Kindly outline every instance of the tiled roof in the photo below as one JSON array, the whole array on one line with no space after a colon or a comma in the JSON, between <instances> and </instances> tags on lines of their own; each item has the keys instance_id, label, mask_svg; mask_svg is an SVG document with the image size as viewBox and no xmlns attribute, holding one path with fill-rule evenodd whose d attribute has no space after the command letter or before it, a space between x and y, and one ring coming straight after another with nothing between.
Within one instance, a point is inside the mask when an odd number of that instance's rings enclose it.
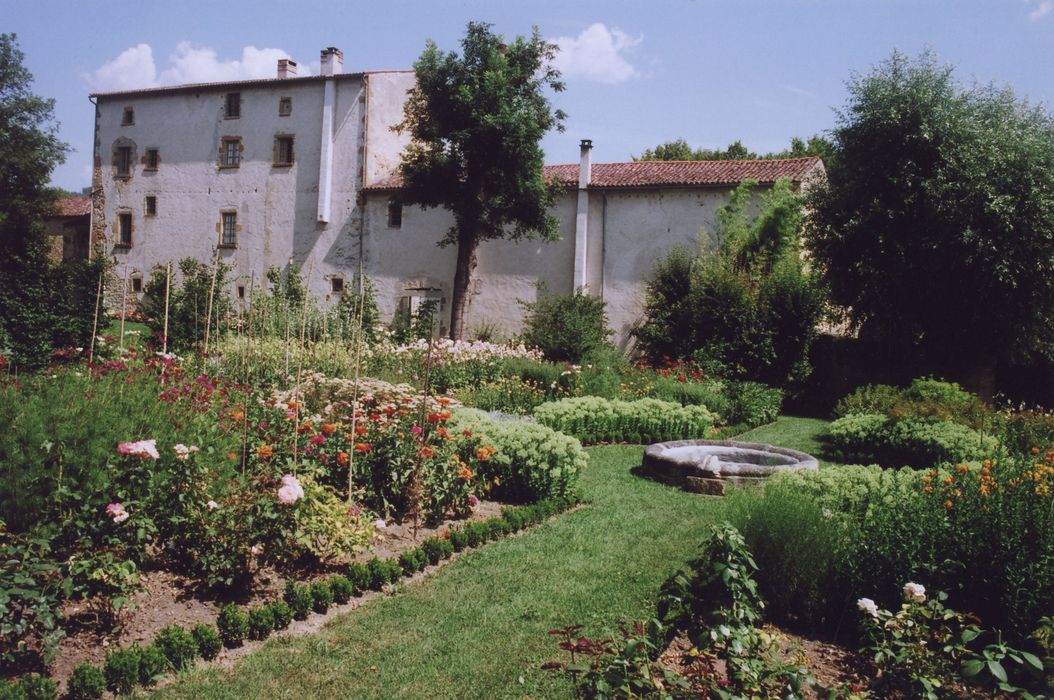
<instances>
[{"instance_id":1,"label":"tiled roof","mask_svg":"<svg viewBox=\"0 0 1054 700\"><path fill-rule=\"evenodd\" d=\"M65 217L89 216L91 212L92 202L91 198L83 196L71 196L69 197L61 197L55 201L54 216Z\"/></svg>"},{"instance_id":2,"label":"tiled roof","mask_svg":"<svg viewBox=\"0 0 1054 700\"><path fill-rule=\"evenodd\" d=\"M822 163L818 157L804 157L795 159L696 161L644 161L617 163L597 163L592 165L590 188L707 187L734 186L749 178L765 185L786 177L799 182ZM545 177L556 180L567 187L578 187L579 164L545 165ZM392 190L401 187L401 177L396 174L367 186L365 190Z\"/></svg>"},{"instance_id":3,"label":"tiled roof","mask_svg":"<svg viewBox=\"0 0 1054 700\"><path fill-rule=\"evenodd\" d=\"M202 92L214 90L221 90L225 91L235 88L249 88L259 86L273 86L279 84L283 85L325 81L329 76L314 75L283 78L266 78L219 82L173 85L109 92L91 93L91 97L107 99L112 98L186 92ZM396 70L380 70L352 73L340 73L330 77L340 79L358 79L372 74L413 72L407 68Z\"/></svg>"}]
</instances>

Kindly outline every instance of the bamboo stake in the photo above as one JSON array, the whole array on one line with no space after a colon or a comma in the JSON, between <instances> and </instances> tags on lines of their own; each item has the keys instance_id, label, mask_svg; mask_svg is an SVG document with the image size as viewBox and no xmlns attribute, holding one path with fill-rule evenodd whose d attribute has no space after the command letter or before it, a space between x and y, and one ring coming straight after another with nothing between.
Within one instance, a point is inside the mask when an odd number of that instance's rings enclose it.
<instances>
[{"instance_id":1,"label":"bamboo stake","mask_svg":"<svg viewBox=\"0 0 1054 700\"><path fill-rule=\"evenodd\" d=\"M124 345L125 324L127 312L128 277L128 265L126 261L125 266L124 285L122 300L122 305L120 329L119 356L123 355Z\"/></svg>"},{"instance_id":2,"label":"bamboo stake","mask_svg":"<svg viewBox=\"0 0 1054 700\"><path fill-rule=\"evenodd\" d=\"M96 299L93 321L93 328L89 351L89 364L93 363L94 351L98 329L98 324L99 310L101 302L103 279L105 272L105 265L100 270Z\"/></svg>"},{"instance_id":3,"label":"bamboo stake","mask_svg":"<svg viewBox=\"0 0 1054 700\"><path fill-rule=\"evenodd\" d=\"M348 497L347 502L351 506L354 480L355 452L354 445L357 438L356 432L358 411L359 385L361 362L361 354L363 339L362 329L363 317L363 299L361 293L358 300L359 304L356 337L356 348L354 361L353 386L352 419L351 423L352 443L353 448L349 453Z\"/></svg>"},{"instance_id":4,"label":"bamboo stake","mask_svg":"<svg viewBox=\"0 0 1054 700\"><path fill-rule=\"evenodd\" d=\"M294 442L293 446L294 474L296 469L298 449L299 424L300 408L301 404L300 387L304 350L305 337L307 322L307 304L314 265L314 259L312 259L307 277L305 281L305 290L301 305L301 327L298 354L297 369L294 395L296 403L294 426Z\"/></svg>"},{"instance_id":5,"label":"bamboo stake","mask_svg":"<svg viewBox=\"0 0 1054 700\"><path fill-rule=\"evenodd\" d=\"M213 272L207 305L206 314L206 322L204 342L203 354L206 358L208 354L209 339L211 326L211 316L215 290L216 281L218 272L219 258L219 249L217 246L214 261Z\"/></svg>"},{"instance_id":6,"label":"bamboo stake","mask_svg":"<svg viewBox=\"0 0 1054 700\"><path fill-rule=\"evenodd\" d=\"M171 268L171 261L169 261L166 268L166 284L165 291L164 314L163 337L163 354L167 355L168 333L169 322L170 296Z\"/></svg>"}]
</instances>

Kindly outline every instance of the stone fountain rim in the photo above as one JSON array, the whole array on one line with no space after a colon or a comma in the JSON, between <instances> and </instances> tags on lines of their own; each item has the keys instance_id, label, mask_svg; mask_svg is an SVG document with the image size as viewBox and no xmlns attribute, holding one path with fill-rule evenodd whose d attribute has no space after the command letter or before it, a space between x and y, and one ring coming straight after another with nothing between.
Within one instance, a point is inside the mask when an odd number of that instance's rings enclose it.
<instances>
[{"instance_id":1,"label":"stone fountain rim","mask_svg":"<svg viewBox=\"0 0 1054 700\"><path fill-rule=\"evenodd\" d=\"M758 465L757 469L744 470L746 476L752 472L760 476L782 471L814 470L819 468L818 460L809 454L800 451L768 444L730 440L681 440L656 443L648 446L645 451L644 460L646 465L653 460L690 468L699 469L701 464L695 459L677 459L664 454L669 449L683 447L697 447L716 446L773 453L795 459L796 464L767 467Z\"/></svg>"}]
</instances>

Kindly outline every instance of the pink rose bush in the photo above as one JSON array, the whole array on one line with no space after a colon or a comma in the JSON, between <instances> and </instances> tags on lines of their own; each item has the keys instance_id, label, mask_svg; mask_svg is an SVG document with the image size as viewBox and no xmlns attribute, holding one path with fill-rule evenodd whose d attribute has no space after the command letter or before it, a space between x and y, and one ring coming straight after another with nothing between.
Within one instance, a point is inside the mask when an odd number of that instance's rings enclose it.
<instances>
[{"instance_id":1,"label":"pink rose bush","mask_svg":"<svg viewBox=\"0 0 1054 700\"><path fill-rule=\"evenodd\" d=\"M149 458L155 460L159 459L160 455L156 446L156 440L151 439L139 441L119 443L117 449L118 454L138 457L144 459Z\"/></svg>"},{"instance_id":2,"label":"pink rose bush","mask_svg":"<svg viewBox=\"0 0 1054 700\"><path fill-rule=\"evenodd\" d=\"M106 508L106 512L113 520L114 524L120 524L126 521L131 516L120 501L114 503L110 503Z\"/></svg>"},{"instance_id":3,"label":"pink rose bush","mask_svg":"<svg viewBox=\"0 0 1054 700\"><path fill-rule=\"evenodd\" d=\"M281 478L281 486L278 490L277 496L280 503L287 505L292 505L305 496L304 490L298 479L294 475L287 474Z\"/></svg>"}]
</instances>

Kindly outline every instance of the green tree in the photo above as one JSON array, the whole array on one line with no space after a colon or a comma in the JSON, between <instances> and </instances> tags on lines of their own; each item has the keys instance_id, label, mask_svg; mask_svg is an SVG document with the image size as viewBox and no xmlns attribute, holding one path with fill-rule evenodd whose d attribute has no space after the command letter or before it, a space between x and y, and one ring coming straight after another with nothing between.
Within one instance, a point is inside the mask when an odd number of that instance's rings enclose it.
<instances>
[{"instance_id":1,"label":"green tree","mask_svg":"<svg viewBox=\"0 0 1054 700\"><path fill-rule=\"evenodd\" d=\"M825 303L823 292L801 258L802 198L792 190L790 180L782 180L758 198L753 181L741 183L716 215L717 250L697 255L678 248L659 260L646 290L645 318L634 332L644 352L655 362L668 358L696 356L720 374L783 386L798 384L810 374L809 353Z\"/></svg>"},{"instance_id":2,"label":"green tree","mask_svg":"<svg viewBox=\"0 0 1054 700\"><path fill-rule=\"evenodd\" d=\"M0 351L9 350L15 363L26 368L36 368L46 363L56 342L87 342L91 327L91 313L60 293L68 287L55 288L64 279L48 258L48 245L42 221L54 205L54 193L47 186L54 167L64 161L68 146L57 138L57 127L53 120L54 101L37 96L31 90L33 77L23 64L24 57L14 34L0 34ZM92 282L92 271L78 269L75 276L83 284L82 271L91 292L86 295L94 302L95 286ZM79 314L76 328L71 328L72 318L66 312Z\"/></svg>"},{"instance_id":3,"label":"green tree","mask_svg":"<svg viewBox=\"0 0 1054 700\"><path fill-rule=\"evenodd\" d=\"M991 391L998 365L1054 358L1054 119L1043 109L1017 98L1010 88L959 86L951 67L940 65L927 53L914 60L897 53L870 73L849 81L849 101L833 134L839 156L828 169L829 183L813 190L807 245L837 304L843 306L863 337L878 340L891 357L909 358L917 370L956 376L982 392Z\"/></svg>"},{"instance_id":4,"label":"green tree","mask_svg":"<svg viewBox=\"0 0 1054 700\"><path fill-rule=\"evenodd\" d=\"M648 161L652 160L665 161L718 160L780 159L819 156L826 163L836 157L832 142L820 135L815 135L806 140L796 137L792 138L790 148L780 151L760 155L750 150L738 140L732 143L725 149L694 149L682 138L660 144L653 149L647 149L638 157L632 157L636 161Z\"/></svg>"},{"instance_id":5,"label":"green tree","mask_svg":"<svg viewBox=\"0 0 1054 700\"><path fill-rule=\"evenodd\" d=\"M539 141L549 129L562 130L563 112L552 109L544 89L563 90L559 72L551 66L557 47L542 40L536 27L530 38L518 37L509 44L486 23L469 23L461 54L442 52L431 40L414 66L417 81L405 105L404 121L396 128L409 133L413 140L403 154L400 171L403 178L402 201L429 207L443 206L453 214L455 222L438 244L457 246L457 260L451 300L451 338L463 337L471 279L477 263L477 246L487 239L537 237L554 240L558 222L547 211L556 198L556 185L543 179L543 154Z\"/></svg>"}]
</instances>

